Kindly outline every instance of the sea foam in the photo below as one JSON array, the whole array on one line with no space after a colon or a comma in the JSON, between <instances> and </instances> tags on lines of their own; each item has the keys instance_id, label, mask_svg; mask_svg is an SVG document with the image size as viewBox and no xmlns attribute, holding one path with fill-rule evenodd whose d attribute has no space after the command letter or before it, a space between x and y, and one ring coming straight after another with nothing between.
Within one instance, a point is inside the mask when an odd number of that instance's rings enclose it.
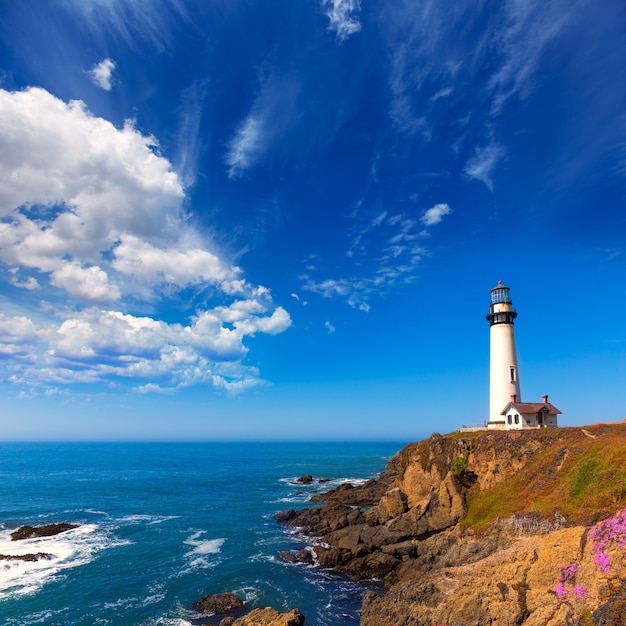
<instances>
[{"instance_id":1,"label":"sea foam","mask_svg":"<svg viewBox=\"0 0 626 626\"><path fill-rule=\"evenodd\" d=\"M124 543L111 538L94 524L87 524L53 536L11 541L10 530L0 530L0 554L11 556L20 556L28 554L44 553L52 556L35 561L12 560L0 561L0 600L15 595L34 593L64 570L86 564L93 560L98 552L106 548Z\"/></svg>"}]
</instances>

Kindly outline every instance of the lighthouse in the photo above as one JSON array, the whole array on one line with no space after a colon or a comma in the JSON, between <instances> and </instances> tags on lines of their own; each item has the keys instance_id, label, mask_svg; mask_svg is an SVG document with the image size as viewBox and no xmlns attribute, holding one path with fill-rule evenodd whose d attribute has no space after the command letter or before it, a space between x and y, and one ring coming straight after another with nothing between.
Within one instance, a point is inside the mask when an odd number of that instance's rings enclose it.
<instances>
[{"instance_id":1,"label":"lighthouse","mask_svg":"<svg viewBox=\"0 0 626 626\"><path fill-rule=\"evenodd\" d=\"M490 325L490 388L489 419L487 425L489 429L506 429L506 420L502 413L505 406L510 402L521 402L521 397L518 366L514 330L514 321L517 315L513 307L509 288L505 286L499 281L497 286L491 290L491 302L487 319Z\"/></svg>"}]
</instances>

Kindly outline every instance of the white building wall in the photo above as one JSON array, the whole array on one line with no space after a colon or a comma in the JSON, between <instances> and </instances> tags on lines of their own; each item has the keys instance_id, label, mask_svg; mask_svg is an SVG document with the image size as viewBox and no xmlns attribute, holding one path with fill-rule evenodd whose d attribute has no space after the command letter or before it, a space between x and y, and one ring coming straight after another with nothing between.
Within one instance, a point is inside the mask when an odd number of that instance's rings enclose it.
<instances>
[{"instance_id":1,"label":"white building wall","mask_svg":"<svg viewBox=\"0 0 626 626\"><path fill-rule=\"evenodd\" d=\"M514 328L513 324L493 324L490 329L490 391L489 422L503 421L501 413L510 400L512 395L516 396L517 401L521 401L518 365L515 345Z\"/></svg>"}]
</instances>

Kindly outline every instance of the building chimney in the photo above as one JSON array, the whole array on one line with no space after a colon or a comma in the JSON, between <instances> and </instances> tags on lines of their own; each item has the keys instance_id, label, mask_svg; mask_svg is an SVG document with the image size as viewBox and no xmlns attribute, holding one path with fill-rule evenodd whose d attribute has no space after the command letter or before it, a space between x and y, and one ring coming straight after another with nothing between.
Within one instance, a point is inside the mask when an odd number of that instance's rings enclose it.
<instances>
[{"instance_id":1,"label":"building chimney","mask_svg":"<svg viewBox=\"0 0 626 626\"><path fill-rule=\"evenodd\" d=\"M547 404L548 402L548 395L546 394L547 395L542 395L542 400L544 404Z\"/></svg>"},{"instance_id":2,"label":"building chimney","mask_svg":"<svg viewBox=\"0 0 626 626\"><path fill-rule=\"evenodd\" d=\"M515 394L513 394L509 397L511 398L511 402L515 403L517 400L517 395Z\"/></svg>"}]
</instances>

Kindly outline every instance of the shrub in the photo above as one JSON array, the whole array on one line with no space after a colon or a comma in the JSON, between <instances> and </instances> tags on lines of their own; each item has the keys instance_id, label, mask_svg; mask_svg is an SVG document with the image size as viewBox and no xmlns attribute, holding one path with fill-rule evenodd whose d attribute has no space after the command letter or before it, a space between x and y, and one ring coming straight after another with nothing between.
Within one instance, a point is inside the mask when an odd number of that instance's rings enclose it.
<instances>
[{"instance_id":1,"label":"shrub","mask_svg":"<svg viewBox=\"0 0 626 626\"><path fill-rule=\"evenodd\" d=\"M457 456L454 460L452 466L452 472L454 477L459 478L463 477L467 470L468 466L468 462L467 458L461 456Z\"/></svg>"}]
</instances>

